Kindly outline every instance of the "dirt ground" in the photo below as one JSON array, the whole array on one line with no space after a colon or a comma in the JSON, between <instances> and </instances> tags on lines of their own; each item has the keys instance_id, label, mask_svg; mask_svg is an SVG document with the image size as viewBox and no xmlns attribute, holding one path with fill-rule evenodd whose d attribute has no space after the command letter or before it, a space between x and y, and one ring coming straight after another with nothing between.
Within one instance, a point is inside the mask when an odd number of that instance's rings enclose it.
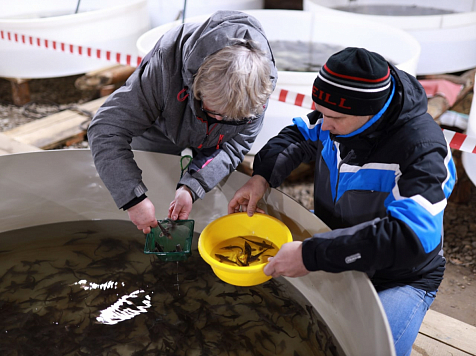
<instances>
[{"instance_id":1,"label":"dirt ground","mask_svg":"<svg viewBox=\"0 0 476 356\"><path fill-rule=\"evenodd\" d=\"M431 308L439 312L476 327L476 252L476 189L473 185L467 203L457 203L450 201L445 212L445 255L448 260L447 269L436 299ZM13 105L10 81L0 78L0 132L9 130L15 127L65 109L73 105L91 100L97 97L97 93L87 93L77 90L73 85L78 76L60 78L38 79L30 81L31 102L21 107ZM300 182L288 181L279 189L295 199L307 208L312 209L312 178ZM72 147L88 148L88 144L86 140Z\"/></svg>"},{"instance_id":2,"label":"dirt ground","mask_svg":"<svg viewBox=\"0 0 476 356\"><path fill-rule=\"evenodd\" d=\"M436 298L430 309L431 309L476 327L476 307L475 303L476 297L476 276L469 267L460 266L456 266L449 263L447 267L444 278Z\"/></svg>"}]
</instances>

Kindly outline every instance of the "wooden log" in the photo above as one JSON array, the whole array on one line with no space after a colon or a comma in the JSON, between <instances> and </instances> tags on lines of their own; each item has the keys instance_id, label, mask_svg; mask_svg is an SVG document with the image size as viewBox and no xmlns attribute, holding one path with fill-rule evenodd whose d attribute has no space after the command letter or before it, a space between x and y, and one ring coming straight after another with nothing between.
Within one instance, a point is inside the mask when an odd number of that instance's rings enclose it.
<instances>
[{"instance_id":1,"label":"wooden log","mask_svg":"<svg viewBox=\"0 0 476 356\"><path fill-rule=\"evenodd\" d=\"M10 81L12 90L12 99L14 104L18 106L22 106L26 104L31 101L31 98L29 84L29 79L9 78L5 78Z\"/></svg>"},{"instance_id":2,"label":"wooden log","mask_svg":"<svg viewBox=\"0 0 476 356\"><path fill-rule=\"evenodd\" d=\"M439 117L446 111L450 108L450 106L446 98L442 96L438 95L436 95L429 99L428 100L428 108L427 112L433 117L433 119L439 123Z\"/></svg>"},{"instance_id":3,"label":"wooden log","mask_svg":"<svg viewBox=\"0 0 476 356\"><path fill-rule=\"evenodd\" d=\"M99 90L105 86L108 86L112 84L119 84L127 80L127 79L134 71L136 67L120 65L117 65L112 67L107 68L98 71L90 72L80 77L75 81L75 85L77 89L84 90Z\"/></svg>"},{"instance_id":4,"label":"wooden log","mask_svg":"<svg viewBox=\"0 0 476 356\"><path fill-rule=\"evenodd\" d=\"M115 84L108 84L110 85L106 85L100 88L99 92L99 96L102 97L107 96L111 94L117 89L117 85Z\"/></svg>"}]
</instances>

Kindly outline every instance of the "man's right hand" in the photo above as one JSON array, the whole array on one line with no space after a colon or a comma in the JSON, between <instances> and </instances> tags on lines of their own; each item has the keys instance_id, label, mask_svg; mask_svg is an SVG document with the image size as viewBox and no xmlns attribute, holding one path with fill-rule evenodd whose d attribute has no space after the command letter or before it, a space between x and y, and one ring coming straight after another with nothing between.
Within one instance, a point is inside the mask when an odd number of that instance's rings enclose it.
<instances>
[{"instance_id":1,"label":"man's right hand","mask_svg":"<svg viewBox=\"0 0 476 356\"><path fill-rule=\"evenodd\" d=\"M257 205L258 202L264 195L269 186L268 182L267 182L263 176L255 175L241 188L236 192L234 196L231 200L228 205L228 212L229 214L238 212L243 211L247 211L248 215L251 216L256 212L263 213L265 212L263 210L258 208Z\"/></svg>"},{"instance_id":2,"label":"man's right hand","mask_svg":"<svg viewBox=\"0 0 476 356\"><path fill-rule=\"evenodd\" d=\"M144 234L150 233L151 229L158 226L157 220L155 216L155 208L149 198L147 198L142 201L136 205L132 207L127 210L130 220L136 225L139 230L142 230Z\"/></svg>"}]
</instances>

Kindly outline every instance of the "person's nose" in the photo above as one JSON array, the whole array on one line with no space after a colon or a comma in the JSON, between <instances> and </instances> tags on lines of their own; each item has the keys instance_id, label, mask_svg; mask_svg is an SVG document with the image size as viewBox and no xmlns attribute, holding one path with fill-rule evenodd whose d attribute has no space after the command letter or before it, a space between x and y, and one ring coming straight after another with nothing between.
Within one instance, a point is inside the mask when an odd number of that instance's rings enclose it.
<instances>
[{"instance_id":1,"label":"person's nose","mask_svg":"<svg viewBox=\"0 0 476 356\"><path fill-rule=\"evenodd\" d=\"M333 128L329 119L324 116L323 115L321 129L325 131L329 131Z\"/></svg>"}]
</instances>

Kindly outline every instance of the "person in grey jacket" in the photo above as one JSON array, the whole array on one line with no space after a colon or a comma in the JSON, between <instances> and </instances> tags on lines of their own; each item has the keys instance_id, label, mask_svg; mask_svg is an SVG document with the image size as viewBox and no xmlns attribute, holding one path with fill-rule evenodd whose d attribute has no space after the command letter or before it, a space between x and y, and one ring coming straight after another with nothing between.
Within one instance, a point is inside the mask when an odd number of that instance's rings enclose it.
<instances>
[{"instance_id":1,"label":"person in grey jacket","mask_svg":"<svg viewBox=\"0 0 476 356\"><path fill-rule=\"evenodd\" d=\"M193 159L179 180L174 200L170 203L168 217L174 220L188 218L194 201L202 197L237 167L251 147L261 129L268 100L276 84L277 72L271 49L261 25L253 16L237 11L218 11L203 23L186 23L170 30L162 36L124 85L111 94L95 115L88 129L88 137L95 165L102 180L110 192L117 206L127 211L132 222L146 234L157 225L154 205L146 196L147 189L141 178L141 171L134 160L132 149L180 155L184 149L189 148L193 153Z\"/></svg>"}]
</instances>

